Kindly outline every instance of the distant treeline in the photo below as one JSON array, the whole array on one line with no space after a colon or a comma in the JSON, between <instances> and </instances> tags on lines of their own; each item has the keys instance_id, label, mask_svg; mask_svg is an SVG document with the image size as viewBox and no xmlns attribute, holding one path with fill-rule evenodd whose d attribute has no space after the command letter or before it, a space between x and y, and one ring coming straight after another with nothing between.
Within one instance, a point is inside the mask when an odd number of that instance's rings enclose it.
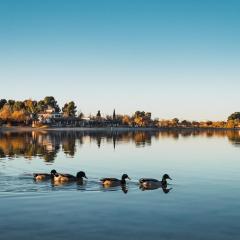
<instances>
[{"instance_id":1,"label":"distant treeline","mask_svg":"<svg viewBox=\"0 0 240 240\"><path fill-rule=\"evenodd\" d=\"M38 121L38 115L46 112L48 108L54 109L54 112L61 113L63 118L87 119L99 122L100 123L106 121L116 123L118 123L117 126L142 127L150 127L173 128L240 128L240 112L236 112L232 114L228 117L227 121L192 121L184 120L180 121L178 118L170 119L166 120L158 118L152 119L152 116L150 112L141 111L137 111L132 115L120 114L116 114L115 109L111 115L102 116L100 109L95 115L85 116L84 113L80 112L77 115L77 107L74 101L71 101L64 104L61 109L53 96L47 96L42 100L38 101L29 99L22 101L0 99L0 126L4 124L13 125L24 125L26 126L31 125L32 121Z\"/></svg>"}]
</instances>

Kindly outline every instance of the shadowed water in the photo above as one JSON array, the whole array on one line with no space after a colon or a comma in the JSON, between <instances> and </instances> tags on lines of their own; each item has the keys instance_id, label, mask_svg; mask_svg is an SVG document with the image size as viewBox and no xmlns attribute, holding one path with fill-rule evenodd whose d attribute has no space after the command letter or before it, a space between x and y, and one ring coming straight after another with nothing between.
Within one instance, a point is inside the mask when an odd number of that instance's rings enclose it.
<instances>
[{"instance_id":1,"label":"shadowed water","mask_svg":"<svg viewBox=\"0 0 240 240\"><path fill-rule=\"evenodd\" d=\"M240 176L239 172L240 166L240 133L236 131L222 131L186 131L138 132L96 132L92 131L84 132L65 131L12 133L0 133L0 205L1 215L0 220L1 240L18 238L23 239L29 238L34 239L116 239L202 239L239 239L240 235L239 225L240 217ZM32 172L50 172L52 169L73 174L83 169L89 179L82 185L76 183L56 184L50 181L40 182L33 181ZM164 173L168 173L173 179L167 189L160 188L155 190L143 191L139 188L138 179L142 177L148 177L160 179ZM131 178L126 187L103 188L99 181L100 177L115 177L120 178L123 173L127 173Z\"/></svg>"}]
</instances>

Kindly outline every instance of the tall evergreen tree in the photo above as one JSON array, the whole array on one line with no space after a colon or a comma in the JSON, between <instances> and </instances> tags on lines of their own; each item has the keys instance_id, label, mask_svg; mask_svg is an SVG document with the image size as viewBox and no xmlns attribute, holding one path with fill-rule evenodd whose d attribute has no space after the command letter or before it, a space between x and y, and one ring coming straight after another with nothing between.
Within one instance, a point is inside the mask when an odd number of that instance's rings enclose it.
<instances>
[{"instance_id":1,"label":"tall evergreen tree","mask_svg":"<svg viewBox=\"0 0 240 240\"><path fill-rule=\"evenodd\" d=\"M116 120L116 115L115 110L114 108L113 115L113 120Z\"/></svg>"}]
</instances>

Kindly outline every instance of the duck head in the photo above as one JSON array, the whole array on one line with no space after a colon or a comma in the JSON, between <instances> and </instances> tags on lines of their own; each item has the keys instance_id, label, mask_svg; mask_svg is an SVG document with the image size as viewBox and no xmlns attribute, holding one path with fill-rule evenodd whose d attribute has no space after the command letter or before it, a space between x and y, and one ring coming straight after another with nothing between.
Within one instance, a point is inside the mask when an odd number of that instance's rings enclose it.
<instances>
[{"instance_id":1,"label":"duck head","mask_svg":"<svg viewBox=\"0 0 240 240\"><path fill-rule=\"evenodd\" d=\"M51 169L51 173L50 171L52 177L54 177L57 173L57 172L54 168L52 171Z\"/></svg>"},{"instance_id":2,"label":"duck head","mask_svg":"<svg viewBox=\"0 0 240 240\"><path fill-rule=\"evenodd\" d=\"M76 179L80 179L84 178L88 179L85 173L86 172L81 171L79 172L78 172L76 176L78 178Z\"/></svg>"},{"instance_id":3,"label":"duck head","mask_svg":"<svg viewBox=\"0 0 240 240\"><path fill-rule=\"evenodd\" d=\"M164 174L162 178L162 180L167 180L168 179L172 180L170 176L168 174Z\"/></svg>"},{"instance_id":4,"label":"duck head","mask_svg":"<svg viewBox=\"0 0 240 240\"><path fill-rule=\"evenodd\" d=\"M126 180L127 179L131 180L127 174L123 174L122 176L122 180Z\"/></svg>"}]
</instances>

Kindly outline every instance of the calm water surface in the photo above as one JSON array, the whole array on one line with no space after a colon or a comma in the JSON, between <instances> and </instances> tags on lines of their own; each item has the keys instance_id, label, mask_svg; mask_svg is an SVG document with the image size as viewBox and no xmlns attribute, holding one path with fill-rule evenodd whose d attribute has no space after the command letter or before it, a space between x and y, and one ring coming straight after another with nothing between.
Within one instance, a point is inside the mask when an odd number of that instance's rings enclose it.
<instances>
[{"instance_id":1,"label":"calm water surface","mask_svg":"<svg viewBox=\"0 0 240 240\"><path fill-rule=\"evenodd\" d=\"M161 239L216 239L221 240L240 239L240 132L209 131L193 132L189 131L175 132L138 132L134 133L102 132L63 132L54 132L0 133L0 240L11 239L85 239L107 239L111 240L120 239L138 240ZM67 172L75 175L77 171L84 170L89 179L86 185L82 186L75 184L55 185L50 182L33 182L31 173L36 172L50 172L51 168L61 172ZM148 177L161 178L164 173L168 173L173 179L168 187L168 194L161 189L149 191L141 191L137 183L140 177ZM121 188L103 189L99 182L99 178L108 176L119 177L125 172L132 178L124 192Z\"/></svg>"}]
</instances>

